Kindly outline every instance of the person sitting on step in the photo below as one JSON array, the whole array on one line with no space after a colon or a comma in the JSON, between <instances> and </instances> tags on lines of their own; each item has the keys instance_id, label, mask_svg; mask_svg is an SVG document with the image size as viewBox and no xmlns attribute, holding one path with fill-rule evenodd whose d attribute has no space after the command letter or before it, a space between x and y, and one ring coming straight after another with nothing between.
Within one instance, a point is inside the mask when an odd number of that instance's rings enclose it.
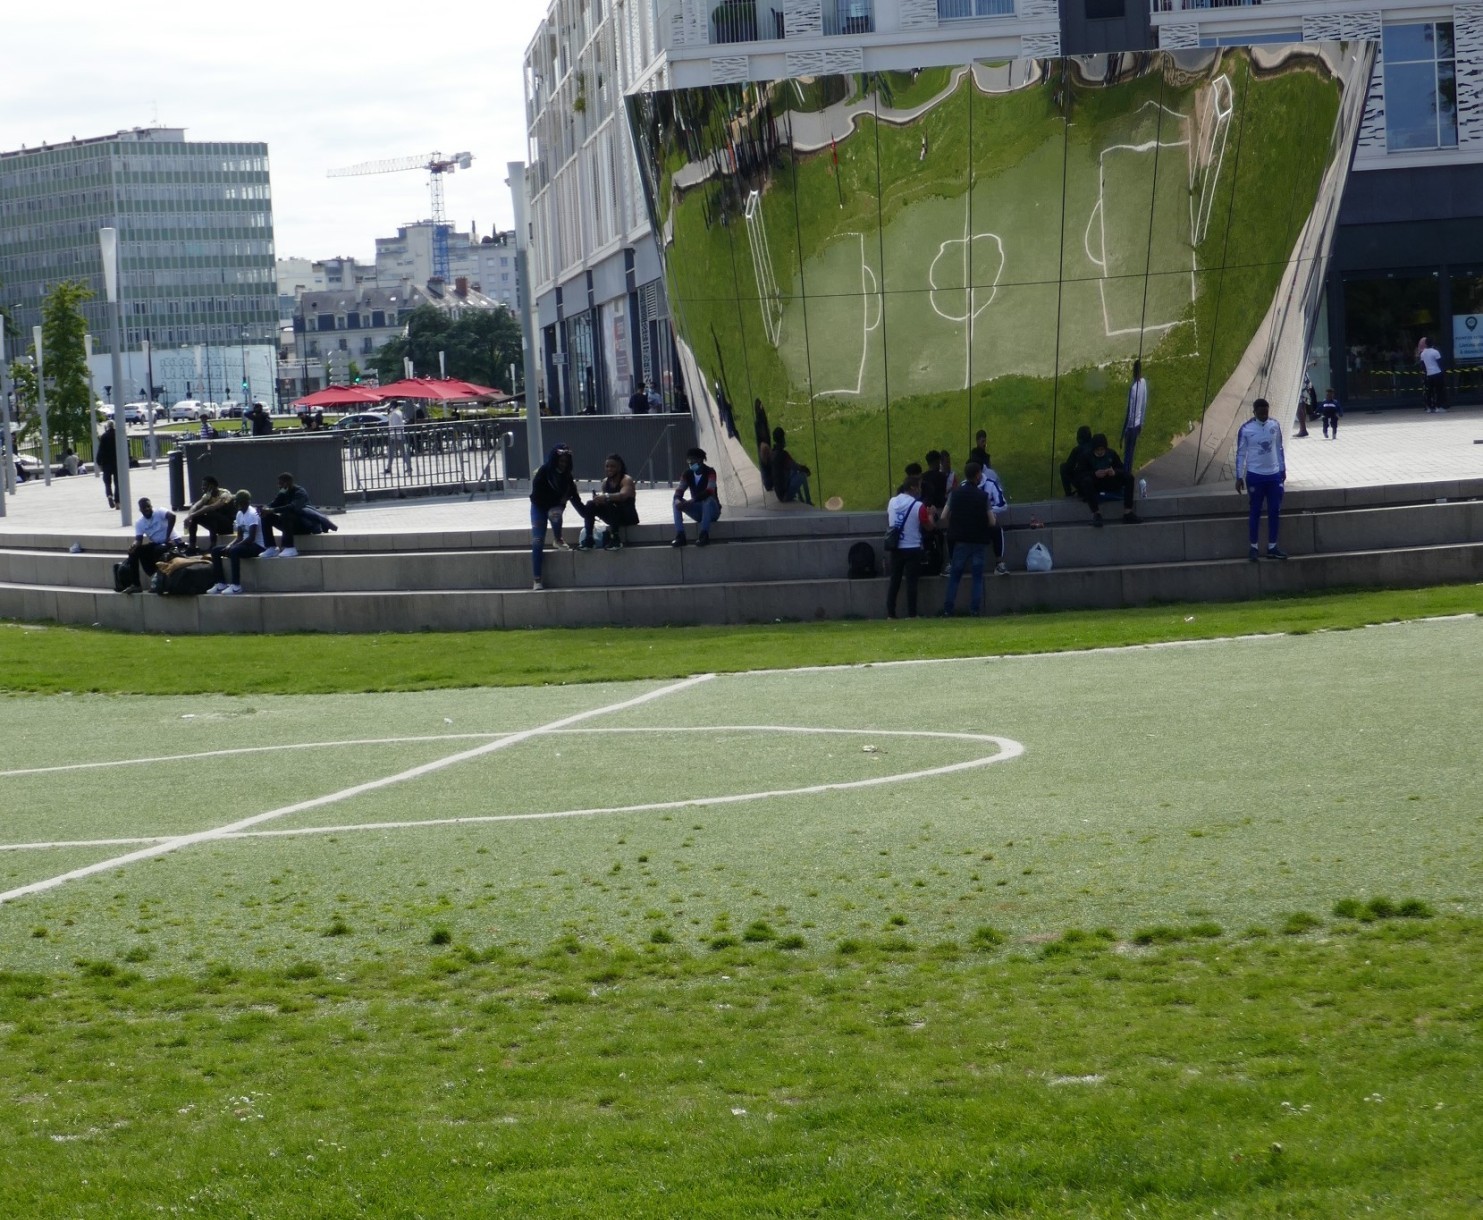
<instances>
[{"instance_id":1,"label":"person sitting on step","mask_svg":"<svg viewBox=\"0 0 1483 1220\"><path fill-rule=\"evenodd\" d=\"M1092 437L1090 458L1082 470L1078 486L1079 494L1092 512L1091 524L1099 529L1103 524L1100 507L1103 497L1114 498L1120 493L1124 504L1124 523L1137 523L1141 520L1133 510L1135 484L1132 476L1124 469L1120 456L1109 448L1106 434L1098 433Z\"/></svg>"},{"instance_id":2,"label":"person sitting on step","mask_svg":"<svg viewBox=\"0 0 1483 1220\"><path fill-rule=\"evenodd\" d=\"M579 541L578 550L588 551L594 548L594 521L600 519L608 525L604 536L603 549L610 550L622 549L621 528L638 524L636 485L620 455L614 453L607 456L604 463L605 476L600 488L589 497L583 510L584 528Z\"/></svg>"},{"instance_id":3,"label":"person sitting on step","mask_svg":"<svg viewBox=\"0 0 1483 1220\"><path fill-rule=\"evenodd\" d=\"M706 452L698 447L687 450L687 467L673 496L673 520L676 533L671 545L682 548L687 542L683 519L688 516L699 524L696 546L706 546L710 541L709 530L720 515L721 507L718 497L716 470L706 465Z\"/></svg>"}]
</instances>

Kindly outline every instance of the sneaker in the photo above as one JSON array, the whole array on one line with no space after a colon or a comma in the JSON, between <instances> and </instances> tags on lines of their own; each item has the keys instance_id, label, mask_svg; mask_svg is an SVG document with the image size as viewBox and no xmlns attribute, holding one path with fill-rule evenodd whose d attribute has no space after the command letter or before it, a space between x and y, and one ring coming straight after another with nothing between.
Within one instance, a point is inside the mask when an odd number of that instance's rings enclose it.
<instances>
[{"instance_id":1,"label":"sneaker","mask_svg":"<svg viewBox=\"0 0 1483 1220\"><path fill-rule=\"evenodd\" d=\"M280 548L275 547L266 548L258 557L266 560L280 556Z\"/></svg>"},{"instance_id":2,"label":"sneaker","mask_svg":"<svg viewBox=\"0 0 1483 1220\"><path fill-rule=\"evenodd\" d=\"M674 538L671 544L672 548L684 548L687 544L687 539L685 533L677 533Z\"/></svg>"},{"instance_id":3,"label":"sneaker","mask_svg":"<svg viewBox=\"0 0 1483 1220\"><path fill-rule=\"evenodd\" d=\"M207 593L211 595L218 595L226 592L229 586L224 583L217 583L207 590Z\"/></svg>"},{"instance_id":4,"label":"sneaker","mask_svg":"<svg viewBox=\"0 0 1483 1220\"><path fill-rule=\"evenodd\" d=\"M1093 528L1103 528L1105 522L1099 513L1093 515L1091 519L1091 524Z\"/></svg>"},{"instance_id":5,"label":"sneaker","mask_svg":"<svg viewBox=\"0 0 1483 1220\"><path fill-rule=\"evenodd\" d=\"M595 544L590 538L584 537L579 540L576 548L578 551L589 552L595 549Z\"/></svg>"},{"instance_id":6,"label":"sneaker","mask_svg":"<svg viewBox=\"0 0 1483 1220\"><path fill-rule=\"evenodd\" d=\"M1285 560L1289 558L1288 554L1275 545L1269 545L1266 554L1268 559Z\"/></svg>"},{"instance_id":7,"label":"sneaker","mask_svg":"<svg viewBox=\"0 0 1483 1220\"><path fill-rule=\"evenodd\" d=\"M294 547L287 547L279 550L278 557L299 557L299 551Z\"/></svg>"},{"instance_id":8,"label":"sneaker","mask_svg":"<svg viewBox=\"0 0 1483 1220\"><path fill-rule=\"evenodd\" d=\"M1009 572L1006 563L1000 562L995 565L994 572L995 575L1000 576L1007 575Z\"/></svg>"},{"instance_id":9,"label":"sneaker","mask_svg":"<svg viewBox=\"0 0 1483 1220\"><path fill-rule=\"evenodd\" d=\"M1259 559L1259 554L1257 546L1253 545L1249 549L1248 560L1251 562L1257 562Z\"/></svg>"},{"instance_id":10,"label":"sneaker","mask_svg":"<svg viewBox=\"0 0 1483 1220\"><path fill-rule=\"evenodd\" d=\"M124 594L135 594L142 593L142 587L137 584L126 587L123 591Z\"/></svg>"},{"instance_id":11,"label":"sneaker","mask_svg":"<svg viewBox=\"0 0 1483 1220\"><path fill-rule=\"evenodd\" d=\"M542 591L544 588L543 582L541 578L533 578L532 589L534 591Z\"/></svg>"},{"instance_id":12,"label":"sneaker","mask_svg":"<svg viewBox=\"0 0 1483 1220\"><path fill-rule=\"evenodd\" d=\"M1125 524L1135 524L1142 523L1142 519L1135 512L1125 512L1122 519Z\"/></svg>"},{"instance_id":13,"label":"sneaker","mask_svg":"<svg viewBox=\"0 0 1483 1220\"><path fill-rule=\"evenodd\" d=\"M1436 413L1448 413L1448 408L1440 406L1436 408Z\"/></svg>"},{"instance_id":14,"label":"sneaker","mask_svg":"<svg viewBox=\"0 0 1483 1220\"><path fill-rule=\"evenodd\" d=\"M574 548L564 540L564 538L556 537L553 543L553 549L570 551Z\"/></svg>"},{"instance_id":15,"label":"sneaker","mask_svg":"<svg viewBox=\"0 0 1483 1220\"><path fill-rule=\"evenodd\" d=\"M696 546L705 546L709 544L710 540L708 532L700 532L696 541Z\"/></svg>"},{"instance_id":16,"label":"sneaker","mask_svg":"<svg viewBox=\"0 0 1483 1220\"><path fill-rule=\"evenodd\" d=\"M239 584L232 584L223 590L223 595L239 595L243 594L243 587Z\"/></svg>"}]
</instances>

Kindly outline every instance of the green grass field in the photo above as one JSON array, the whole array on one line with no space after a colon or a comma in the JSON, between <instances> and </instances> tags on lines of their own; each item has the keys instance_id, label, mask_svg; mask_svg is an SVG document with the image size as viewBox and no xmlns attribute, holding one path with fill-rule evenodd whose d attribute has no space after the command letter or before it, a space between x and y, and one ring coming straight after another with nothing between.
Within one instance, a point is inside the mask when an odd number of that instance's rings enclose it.
<instances>
[{"instance_id":1,"label":"green grass field","mask_svg":"<svg viewBox=\"0 0 1483 1220\"><path fill-rule=\"evenodd\" d=\"M612 1215L1464 1215L1479 1206L1479 989L1483 839L1476 798L1480 693L1465 664L1483 643L1476 616L1314 631L1477 605L1473 588L1208 609L1215 627L1295 626L1304 633L1203 639L1205 607L1130 615L1031 616L972 639L951 622L899 633L868 624L719 633L531 632L524 678L576 685L468 685L512 650L428 636L359 641L276 639L238 694L216 694L205 641L121 640L100 632L0 631L0 651L21 686L74 692L7 696L0 849L1 1215ZM903 663L705 674L760 660L924 658ZM1008 656L1018 629L1048 648L1136 639L1173 645ZM84 693L128 654L115 688L176 693Z\"/></svg>"}]
</instances>

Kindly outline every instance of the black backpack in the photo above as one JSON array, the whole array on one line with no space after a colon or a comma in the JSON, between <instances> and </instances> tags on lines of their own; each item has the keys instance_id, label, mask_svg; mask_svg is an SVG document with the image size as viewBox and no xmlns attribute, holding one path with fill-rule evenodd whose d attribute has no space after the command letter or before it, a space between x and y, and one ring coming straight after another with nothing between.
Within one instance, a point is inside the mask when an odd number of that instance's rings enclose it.
<instances>
[{"instance_id":1,"label":"black backpack","mask_svg":"<svg viewBox=\"0 0 1483 1220\"><path fill-rule=\"evenodd\" d=\"M168 596L198 596L207 592L215 583L214 572L210 562L203 560L199 562L172 567L168 572L157 572L153 581L153 592Z\"/></svg>"},{"instance_id":2,"label":"black backpack","mask_svg":"<svg viewBox=\"0 0 1483 1220\"><path fill-rule=\"evenodd\" d=\"M848 555L848 577L852 579L873 578L877 575L876 555L872 545L865 541L858 541L851 546Z\"/></svg>"}]
</instances>

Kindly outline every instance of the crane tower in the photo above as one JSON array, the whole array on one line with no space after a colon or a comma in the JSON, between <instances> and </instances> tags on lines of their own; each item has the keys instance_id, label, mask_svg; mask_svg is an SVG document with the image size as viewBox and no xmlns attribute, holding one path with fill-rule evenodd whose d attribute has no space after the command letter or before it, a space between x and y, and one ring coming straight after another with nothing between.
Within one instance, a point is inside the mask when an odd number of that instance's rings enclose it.
<instances>
[{"instance_id":1,"label":"crane tower","mask_svg":"<svg viewBox=\"0 0 1483 1220\"><path fill-rule=\"evenodd\" d=\"M446 283L450 275L448 244L449 227L447 223L444 201L443 177L459 169L469 170L473 156L466 150L445 158L439 151L424 155L372 161L328 171L327 177L358 176L421 169L428 173L433 225L433 275Z\"/></svg>"}]
</instances>

